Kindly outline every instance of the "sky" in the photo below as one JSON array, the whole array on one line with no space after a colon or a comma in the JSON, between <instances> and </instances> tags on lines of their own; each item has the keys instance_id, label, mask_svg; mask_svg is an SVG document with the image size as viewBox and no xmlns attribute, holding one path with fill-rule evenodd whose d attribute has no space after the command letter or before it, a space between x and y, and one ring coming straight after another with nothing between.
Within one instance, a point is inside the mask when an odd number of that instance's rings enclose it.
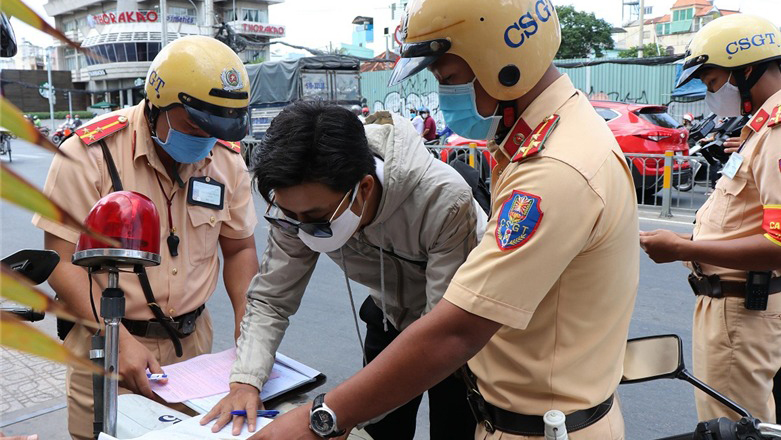
<instances>
[{"instance_id":1,"label":"sky","mask_svg":"<svg viewBox=\"0 0 781 440\"><path fill-rule=\"evenodd\" d=\"M353 18L359 15L375 17L375 42L373 46L377 54L384 50L385 44L382 33L385 26L395 27L399 20L390 21L390 6L391 0L287 0L283 3L271 5L269 9L269 21L273 24L286 26L286 36L283 40L292 44L324 49L331 43L336 47L342 42L349 43L351 39ZM573 5L576 9L590 12L616 26L621 24L621 8L622 0L552 0L555 5ZM726 9L739 9L743 12L766 16L776 24L781 26L781 0L716 0L715 6ZM11 19L18 39L25 38L38 45L44 46L50 44L50 38L16 20ZM654 7L652 16L661 16L668 12L675 0L645 0L645 5ZM53 23L53 19L47 16L43 7L47 0L23 0L42 16ZM271 47L276 52L286 52L292 49L280 45Z\"/></svg>"}]
</instances>

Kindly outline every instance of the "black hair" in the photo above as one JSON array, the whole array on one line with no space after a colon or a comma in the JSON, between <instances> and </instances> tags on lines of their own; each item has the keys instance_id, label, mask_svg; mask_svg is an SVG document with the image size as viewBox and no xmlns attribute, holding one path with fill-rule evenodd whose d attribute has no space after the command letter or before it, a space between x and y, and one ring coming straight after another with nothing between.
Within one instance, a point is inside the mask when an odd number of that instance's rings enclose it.
<instances>
[{"instance_id":1,"label":"black hair","mask_svg":"<svg viewBox=\"0 0 781 440\"><path fill-rule=\"evenodd\" d=\"M348 192L367 174L375 175L375 162L367 140L363 125L356 115L346 108L310 101L299 101L284 109L271 123L253 161L251 172L258 192L270 204L272 190L294 186L307 182L321 183L337 192Z\"/></svg>"}]
</instances>

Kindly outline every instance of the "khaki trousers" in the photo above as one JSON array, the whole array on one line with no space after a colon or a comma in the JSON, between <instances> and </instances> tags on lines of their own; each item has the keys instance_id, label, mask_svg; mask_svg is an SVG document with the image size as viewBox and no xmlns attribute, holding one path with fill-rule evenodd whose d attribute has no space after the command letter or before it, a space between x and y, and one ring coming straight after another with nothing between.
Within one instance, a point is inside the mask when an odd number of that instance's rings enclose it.
<instances>
[{"instance_id":1,"label":"khaki trousers","mask_svg":"<svg viewBox=\"0 0 781 440\"><path fill-rule=\"evenodd\" d=\"M614 398L614 404L608 413L601 419L592 425L578 431L568 434L569 440L623 440L625 435L625 430L623 417L620 408L620 404L617 393ZM488 433L482 424L478 424L475 436L475 440L525 440L542 439L545 437L533 437L510 434L499 431L492 433Z\"/></svg>"},{"instance_id":2,"label":"khaki trousers","mask_svg":"<svg viewBox=\"0 0 781 440\"><path fill-rule=\"evenodd\" d=\"M74 440L88 440L93 439L93 403L92 376L90 372L76 370L72 367L68 367L66 375L66 384L68 415L68 430ZM197 321L196 331L182 340L183 358L177 358L172 343L169 339L135 338L153 353L162 366L182 361L211 351L212 339L212 325L208 310L204 310ZM92 332L83 326L75 325L64 341L64 346L69 349L77 356L89 359ZM168 405L184 413L193 414L192 410L181 404ZM131 393L127 389L120 387L119 394Z\"/></svg>"},{"instance_id":3,"label":"khaki trousers","mask_svg":"<svg viewBox=\"0 0 781 440\"><path fill-rule=\"evenodd\" d=\"M693 320L693 363L694 375L715 389L738 403L763 422L775 423L775 404L772 393L774 377L781 367L781 293L769 296L767 311L745 310L743 298L714 298L698 295ZM719 417L727 417L736 421L739 416L702 392L696 391L695 395L699 420L708 420Z\"/></svg>"}]
</instances>

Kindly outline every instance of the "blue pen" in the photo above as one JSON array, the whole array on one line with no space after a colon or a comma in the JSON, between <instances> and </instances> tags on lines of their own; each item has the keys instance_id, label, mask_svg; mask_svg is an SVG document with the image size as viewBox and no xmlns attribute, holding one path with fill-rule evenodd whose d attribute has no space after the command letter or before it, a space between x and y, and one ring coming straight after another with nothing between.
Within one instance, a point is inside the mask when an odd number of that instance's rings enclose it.
<instances>
[{"instance_id":1,"label":"blue pen","mask_svg":"<svg viewBox=\"0 0 781 440\"><path fill-rule=\"evenodd\" d=\"M257 417L272 418L276 417L280 412L276 410L257 410ZM245 410L235 410L231 411L231 415L238 416L242 416L246 417L247 413Z\"/></svg>"},{"instance_id":2,"label":"blue pen","mask_svg":"<svg viewBox=\"0 0 781 440\"><path fill-rule=\"evenodd\" d=\"M167 374L153 374L147 373L147 376L149 380L153 380L154 381L158 380L167 379Z\"/></svg>"}]
</instances>

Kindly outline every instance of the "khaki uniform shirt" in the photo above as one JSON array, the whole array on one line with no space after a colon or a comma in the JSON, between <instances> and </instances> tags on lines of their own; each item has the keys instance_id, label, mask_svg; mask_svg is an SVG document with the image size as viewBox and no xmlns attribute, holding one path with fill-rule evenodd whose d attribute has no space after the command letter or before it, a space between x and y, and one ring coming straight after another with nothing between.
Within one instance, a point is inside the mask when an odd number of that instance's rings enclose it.
<instances>
[{"instance_id":1,"label":"khaki uniform shirt","mask_svg":"<svg viewBox=\"0 0 781 440\"><path fill-rule=\"evenodd\" d=\"M541 152L520 162L510 162L500 173L492 194L493 214L482 241L455 275L444 298L460 308L503 325L482 350L468 363L478 379L478 386L488 402L506 410L529 415L541 415L552 408L568 413L597 405L614 393L621 377L624 351L639 278L639 247L636 202L631 177L623 155L607 125L581 93L575 90L566 74L549 86L526 110L496 154L512 157L519 126L535 127L552 113L560 116L558 124L545 141ZM517 217L518 233L506 235L508 219L519 212L526 215Z\"/></svg>"},{"instance_id":2,"label":"khaki uniform shirt","mask_svg":"<svg viewBox=\"0 0 781 440\"><path fill-rule=\"evenodd\" d=\"M180 188L171 181L155 151L141 103L133 107L114 112L128 117L128 126L105 139L125 189L142 193L151 199L156 206L160 217L161 265L147 268L150 282L157 301L165 313L174 317L190 312L206 302L215 289L219 274L218 239L222 236L233 239L243 239L251 236L257 223L254 205L251 197L249 176L241 156L217 144L207 158L194 164L182 164L179 168L180 176L187 186L189 177L207 176L225 185L224 208L219 210L187 203L187 187ZM75 160L70 161L58 155L53 159L43 192L79 220L84 219L94 204L102 197L113 191L111 181L100 146L96 143L88 147L76 135L63 142L61 149ZM124 290L126 299L126 318L138 320L152 319L153 315L148 307L136 275L122 272L119 286ZM77 243L79 235L77 230L56 223L36 215L32 223L47 232L72 243ZM171 215L175 232L180 239L177 257L171 257L166 242L169 232L167 200L173 193ZM106 274L96 275L96 288L103 289L107 283ZM160 178L165 194L161 191L156 176ZM88 302L88 292L84 292L84 300Z\"/></svg>"},{"instance_id":3,"label":"khaki uniform shirt","mask_svg":"<svg viewBox=\"0 0 781 440\"><path fill-rule=\"evenodd\" d=\"M730 240L762 234L773 243L781 245L781 115L781 111L778 107L781 103L781 90L769 98L741 132L742 146L738 154L743 160L733 178L724 175L719 179L713 193L697 213L693 236L693 240ZM746 280L746 271L724 268L706 264L699 264L704 275L718 274L723 280L742 281ZM687 267L692 267L691 263L687 263Z\"/></svg>"}]
</instances>

